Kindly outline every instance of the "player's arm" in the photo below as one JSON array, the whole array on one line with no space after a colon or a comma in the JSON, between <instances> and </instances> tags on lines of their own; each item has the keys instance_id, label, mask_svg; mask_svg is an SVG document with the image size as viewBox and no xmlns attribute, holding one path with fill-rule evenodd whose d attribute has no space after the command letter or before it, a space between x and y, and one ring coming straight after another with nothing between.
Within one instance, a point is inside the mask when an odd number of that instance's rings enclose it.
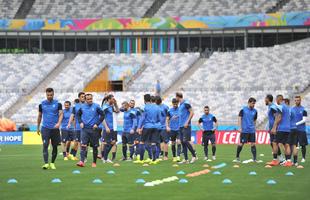
<instances>
[{"instance_id":1,"label":"player's arm","mask_svg":"<svg viewBox=\"0 0 310 200\"><path fill-rule=\"evenodd\" d=\"M258 115L257 110L254 117L254 125L256 129L256 124Z\"/></svg>"},{"instance_id":2,"label":"player's arm","mask_svg":"<svg viewBox=\"0 0 310 200\"><path fill-rule=\"evenodd\" d=\"M272 130L271 128L271 133L274 134L276 134L276 131L280 122L282 118L282 114L283 113L279 112L277 113L276 114L275 120Z\"/></svg>"},{"instance_id":3,"label":"player's arm","mask_svg":"<svg viewBox=\"0 0 310 200\"><path fill-rule=\"evenodd\" d=\"M73 121L74 125L75 126L76 126L74 122L76 121L74 119L75 107L73 107L72 112L70 115L69 121L67 127L67 128L71 128L70 127Z\"/></svg>"},{"instance_id":4,"label":"player's arm","mask_svg":"<svg viewBox=\"0 0 310 200\"><path fill-rule=\"evenodd\" d=\"M137 132L140 134L142 134L142 128L145 120L145 116L146 114L144 111L141 116L141 119L139 121L138 128Z\"/></svg>"},{"instance_id":5,"label":"player's arm","mask_svg":"<svg viewBox=\"0 0 310 200\"><path fill-rule=\"evenodd\" d=\"M240 133L242 133L242 124L243 110L240 110L238 117L238 125Z\"/></svg>"},{"instance_id":6,"label":"player's arm","mask_svg":"<svg viewBox=\"0 0 310 200\"><path fill-rule=\"evenodd\" d=\"M302 124L306 123L307 119L307 113L304 109L303 114L303 116L302 120L296 123L297 126Z\"/></svg>"},{"instance_id":7,"label":"player's arm","mask_svg":"<svg viewBox=\"0 0 310 200\"><path fill-rule=\"evenodd\" d=\"M120 111L119 107L116 100L114 102L114 111L115 113L119 113Z\"/></svg>"},{"instance_id":8,"label":"player's arm","mask_svg":"<svg viewBox=\"0 0 310 200\"><path fill-rule=\"evenodd\" d=\"M217 130L218 128L218 122L216 118L216 117L213 116L214 127L213 131Z\"/></svg>"},{"instance_id":9,"label":"player's arm","mask_svg":"<svg viewBox=\"0 0 310 200\"><path fill-rule=\"evenodd\" d=\"M137 120L136 115L132 114L131 113L131 117L133 121L132 126L130 132L130 134L134 134L135 127L137 126Z\"/></svg>"},{"instance_id":10,"label":"player's arm","mask_svg":"<svg viewBox=\"0 0 310 200\"><path fill-rule=\"evenodd\" d=\"M105 130L109 135L110 131L110 130L107 124L105 119L104 118L103 123L102 121L104 128L105 126Z\"/></svg>"},{"instance_id":11,"label":"player's arm","mask_svg":"<svg viewBox=\"0 0 310 200\"><path fill-rule=\"evenodd\" d=\"M166 117L166 131L169 132L171 131L170 124L170 114L169 111Z\"/></svg>"},{"instance_id":12,"label":"player's arm","mask_svg":"<svg viewBox=\"0 0 310 200\"><path fill-rule=\"evenodd\" d=\"M62 105L61 103L58 103L58 109L59 115L57 125L56 123L55 128L59 129L60 126L63 118L63 114Z\"/></svg>"},{"instance_id":13,"label":"player's arm","mask_svg":"<svg viewBox=\"0 0 310 200\"><path fill-rule=\"evenodd\" d=\"M190 113L189 116L184 125L185 129L186 128L191 124L189 124L191 120L194 115L194 114L193 110L190 106L189 109L188 109Z\"/></svg>"},{"instance_id":14,"label":"player's arm","mask_svg":"<svg viewBox=\"0 0 310 200\"><path fill-rule=\"evenodd\" d=\"M199 128L203 131L204 131L203 126L203 121L202 116L200 119L199 117L198 124Z\"/></svg>"},{"instance_id":15,"label":"player's arm","mask_svg":"<svg viewBox=\"0 0 310 200\"><path fill-rule=\"evenodd\" d=\"M99 113L99 118L97 122L94 124L93 128L96 129L98 128L99 124L103 122L105 116L103 111L98 105L97 110L96 108L98 115Z\"/></svg>"},{"instance_id":16,"label":"player's arm","mask_svg":"<svg viewBox=\"0 0 310 200\"><path fill-rule=\"evenodd\" d=\"M82 115L82 109L81 108L77 111L76 116L76 118L78 121L80 125L80 128L84 128L84 124L81 117Z\"/></svg>"},{"instance_id":17,"label":"player's arm","mask_svg":"<svg viewBox=\"0 0 310 200\"><path fill-rule=\"evenodd\" d=\"M40 103L39 108L37 120L37 134L40 135L40 126L42 119L42 106Z\"/></svg>"}]
</instances>

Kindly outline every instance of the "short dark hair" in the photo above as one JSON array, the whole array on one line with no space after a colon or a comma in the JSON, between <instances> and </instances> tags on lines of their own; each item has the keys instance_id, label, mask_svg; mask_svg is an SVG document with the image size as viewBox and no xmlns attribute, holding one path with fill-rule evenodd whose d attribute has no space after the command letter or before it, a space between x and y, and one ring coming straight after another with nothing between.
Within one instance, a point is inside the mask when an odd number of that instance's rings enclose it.
<instances>
[{"instance_id":1,"label":"short dark hair","mask_svg":"<svg viewBox=\"0 0 310 200\"><path fill-rule=\"evenodd\" d=\"M290 99L286 98L284 100L285 103L290 104Z\"/></svg>"},{"instance_id":2,"label":"short dark hair","mask_svg":"<svg viewBox=\"0 0 310 200\"><path fill-rule=\"evenodd\" d=\"M267 94L266 97L270 102L273 102L273 95L269 94Z\"/></svg>"},{"instance_id":3,"label":"short dark hair","mask_svg":"<svg viewBox=\"0 0 310 200\"><path fill-rule=\"evenodd\" d=\"M176 92L176 97L183 98L183 94L180 92Z\"/></svg>"},{"instance_id":4,"label":"short dark hair","mask_svg":"<svg viewBox=\"0 0 310 200\"><path fill-rule=\"evenodd\" d=\"M115 95L110 94L106 96L106 100L109 100L113 98L114 96Z\"/></svg>"},{"instance_id":5,"label":"short dark hair","mask_svg":"<svg viewBox=\"0 0 310 200\"><path fill-rule=\"evenodd\" d=\"M52 88L46 88L46 93L54 92L54 89Z\"/></svg>"},{"instance_id":6,"label":"short dark hair","mask_svg":"<svg viewBox=\"0 0 310 200\"><path fill-rule=\"evenodd\" d=\"M209 106L206 105L204 108L207 109L209 109Z\"/></svg>"},{"instance_id":7,"label":"short dark hair","mask_svg":"<svg viewBox=\"0 0 310 200\"><path fill-rule=\"evenodd\" d=\"M151 95L149 94L145 94L144 97L144 101L147 102L151 102Z\"/></svg>"},{"instance_id":8,"label":"short dark hair","mask_svg":"<svg viewBox=\"0 0 310 200\"><path fill-rule=\"evenodd\" d=\"M67 102L71 107L71 102L69 101L65 101L64 103L66 104Z\"/></svg>"},{"instance_id":9,"label":"short dark hair","mask_svg":"<svg viewBox=\"0 0 310 200\"><path fill-rule=\"evenodd\" d=\"M178 103L177 99L175 98L173 98L172 101L172 103Z\"/></svg>"},{"instance_id":10,"label":"short dark hair","mask_svg":"<svg viewBox=\"0 0 310 200\"><path fill-rule=\"evenodd\" d=\"M283 96L284 95L278 94L276 98L282 98L283 100Z\"/></svg>"},{"instance_id":11,"label":"short dark hair","mask_svg":"<svg viewBox=\"0 0 310 200\"><path fill-rule=\"evenodd\" d=\"M157 105L160 105L162 102L162 98L159 96L155 96L155 101Z\"/></svg>"},{"instance_id":12,"label":"short dark hair","mask_svg":"<svg viewBox=\"0 0 310 200\"><path fill-rule=\"evenodd\" d=\"M252 97L250 97L248 101L248 103L256 103L256 99Z\"/></svg>"},{"instance_id":13,"label":"short dark hair","mask_svg":"<svg viewBox=\"0 0 310 200\"><path fill-rule=\"evenodd\" d=\"M83 92L79 92L78 95L79 98L81 95L85 95L85 93Z\"/></svg>"},{"instance_id":14,"label":"short dark hair","mask_svg":"<svg viewBox=\"0 0 310 200\"><path fill-rule=\"evenodd\" d=\"M88 94L85 94L85 96L92 96L90 97L94 96L90 93L86 93Z\"/></svg>"},{"instance_id":15,"label":"short dark hair","mask_svg":"<svg viewBox=\"0 0 310 200\"><path fill-rule=\"evenodd\" d=\"M81 101L79 99L75 99L74 102L75 103L79 103Z\"/></svg>"},{"instance_id":16,"label":"short dark hair","mask_svg":"<svg viewBox=\"0 0 310 200\"><path fill-rule=\"evenodd\" d=\"M295 98L302 98L300 97L302 96L299 95L295 96Z\"/></svg>"},{"instance_id":17,"label":"short dark hair","mask_svg":"<svg viewBox=\"0 0 310 200\"><path fill-rule=\"evenodd\" d=\"M151 98L151 102L154 103L155 103L156 99L155 96L152 95Z\"/></svg>"}]
</instances>

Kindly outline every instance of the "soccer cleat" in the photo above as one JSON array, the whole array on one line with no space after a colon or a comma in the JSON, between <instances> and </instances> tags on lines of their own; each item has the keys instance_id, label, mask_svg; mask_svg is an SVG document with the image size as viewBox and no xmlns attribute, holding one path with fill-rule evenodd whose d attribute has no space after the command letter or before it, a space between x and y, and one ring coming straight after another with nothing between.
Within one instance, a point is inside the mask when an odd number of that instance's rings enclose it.
<instances>
[{"instance_id":1,"label":"soccer cleat","mask_svg":"<svg viewBox=\"0 0 310 200\"><path fill-rule=\"evenodd\" d=\"M280 163L280 161L279 161L275 159L276 160L273 160L270 162L269 163L270 166L278 166Z\"/></svg>"},{"instance_id":2,"label":"soccer cleat","mask_svg":"<svg viewBox=\"0 0 310 200\"><path fill-rule=\"evenodd\" d=\"M137 155L136 158L136 160L140 160L140 155Z\"/></svg>"},{"instance_id":3,"label":"soccer cleat","mask_svg":"<svg viewBox=\"0 0 310 200\"><path fill-rule=\"evenodd\" d=\"M284 156L283 155L279 155L281 156L278 156L278 161L279 159L280 163L282 163L286 161Z\"/></svg>"},{"instance_id":4,"label":"soccer cleat","mask_svg":"<svg viewBox=\"0 0 310 200\"><path fill-rule=\"evenodd\" d=\"M298 163L297 162L293 164L295 165L293 166L298 167Z\"/></svg>"},{"instance_id":5,"label":"soccer cleat","mask_svg":"<svg viewBox=\"0 0 310 200\"><path fill-rule=\"evenodd\" d=\"M173 157L173 162L177 162L177 158L175 157Z\"/></svg>"},{"instance_id":6,"label":"soccer cleat","mask_svg":"<svg viewBox=\"0 0 310 200\"><path fill-rule=\"evenodd\" d=\"M87 161L87 158L85 158L84 163L88 162Z\"/></svg>"},{"instance_id":7,"label":"soccer cleat","mask_svg":"<svg viewBox=\"0 0 310 200\"><path fill-rule=\"evenodd\" d=\"M282 165L285 167L292 167L293 165L293 163L289 160L288 160Z\"/></svg>"},{"instance_id":8,"label":"soccer cleat","mask_svg":"<svg viewBox=\"0 0 310 200\"><path fill-rule=\"evenodd\" d=\"M212 160L216 160L216 156L212 156Z\"/></svg>"},{"instance_id":9,"label":"soccer cleat","mask_svg":"<svg viewBox=\"0 0 310 200\"><path fill-rule=\"evenodd\" d=\"M91 167L95 168L96 167L96 163L92 163Z\"/></svg>"},{"instance_id":10,"label":"soccer cleat","mask_svg":"<svg viewBox=\"0 0 310 200\"><path fill-rule=\"evenodd\" d=\"M237 158L232 161L232 162L236 163L240 163L240 161L241 163L240 158Z\"/></svg>"},{"instance_id":11,"label":"soccer cleat","mask_svg":"<svg viewBox=\"0 0 310 200\"><path fill-rule=\"evenodd\" d=\"M64 157L64 161L68 161L69 160L68 157Z\"/></svg>"},{"instance_id":12,"label":"soccer cleat","mask_svg":"<svg viewBox=\"0 0 310 200\"><path fill-rule=\"evenodd\" d=\"M134 160L131 158L126 159L127 162L130 162Z\"/></svg>"},{"instance_id":13,"label":"soccer cleat","mask_svg":"<svg viewBox=\"0 0 310 200\"><path fill-rule=\"evenodd\" d=\"M152 161L148 164L152 165L155 165L159 163L159 161L157 160L153 161Z\"/></svg>"},{"instance_id":14,"label":"soccer cleat","mask_svg":"<svg viewBox=\"0 0 310 200\"><path fill-rule=\"evenodd\" d=\"M305 158L302 158L301 161L301 163L305 163L306 162Z\"/></svg>"},{"instance_id":15,"label":"soccer cleat","mask_svg":"<svg viewBox=\"0 0 310 200\"><path fill-rule=\"evenodd\" d=\"M144 159L144 163L149 163L153 161L149 158L145 160Z\"/></svg>"},{"instance_id":16,"label":"soccer cleat","mask_svg":"<svg viewBox=\"0 0 310 200\"><path fill-rule=\"evenodd\" d=\"M80 161L76 164L76 165L80 167L85 167L85 166L84 162Z\"/></svg>"},{"instance_id":17,"label":"soccer cleat","mask_svg":"<svg viewBox=\"0 0 310 200\"><path fill-rule=\"evenodd\" d=\"M48 165L47 163L43 165L42 168L42 169L46 170L49 169L49 163Z\"/></svg>"},{"instance_id":18,"label":"soccer cleat","mask_svg":"<svg viewBox=\"0 0 310 200\"><path fill-rule=\"evenodd\" d=\"M68 154L67 157L69 160L73 160L74 156L72 154Z\"/></svg>"},{"instance_id":19,"label":"soccer cleat","mask_svg":"<svg viewBox=\"0 0 310 200\"><path fill-rule=\"evenodd\" d=\"M56 168L55 164L54 163L50 163L49 166L50 169L55 170Z\"/></svg>"},{"instance_id":20,"label":"soccer cleat","mask_svg":"<svg viewBox=\"0 0 310 200\"><path fill-rule=\"evenodd\" d=\"M208 159L208 157L206 157L205 156L204 161L207 161Z\"/></svg>"},{"instance_id":21,"label":"soccer cleat","mask_svg":"<svg viewBox=\"0 0 310 200\"><path fill-rule=\"evenodd\" d=\"M185 160L183 160L177 163L180 164L189 164L189 161L184 159Z\"/></svg>"},{"instance_id":22,"label":"soccer cleat","mask_svg":"<svg viewBox=\"0 0 310 200\"><path fill-rule=\"evenodd\" d=\"M180 162L181 161L180 156L177 156L177 160L175 161Z\"/></svg>"},{"instance_id":23,"label":"soccer cleat","mask_svg":"<svg viewBox=\"0 0 310 200\"><path fill-rule=\"evenodd\" d=\"M132 163L136 164L144 164L144 161L142 160L137 160Z\"/></svg>"},{"instance_id":24,"label":"soccer cleat","mask_svg":"<svg viewBox=\"0 0 310 200\"><path fill-rule=\"evenodd\" d=\"M192 164L197 160L196 157L193 157L190 162Z\"/></svg>"},{"instance_id":25,"label":"soccer cleat","mask_svg":"<svg viewBox=\"0 0 310 200\"><path fill-rule=\"evenodd\" d=\"M71 161L72 160L77 161L80 160L76 157L72 157Z\"/></svg>"}]
</instances>

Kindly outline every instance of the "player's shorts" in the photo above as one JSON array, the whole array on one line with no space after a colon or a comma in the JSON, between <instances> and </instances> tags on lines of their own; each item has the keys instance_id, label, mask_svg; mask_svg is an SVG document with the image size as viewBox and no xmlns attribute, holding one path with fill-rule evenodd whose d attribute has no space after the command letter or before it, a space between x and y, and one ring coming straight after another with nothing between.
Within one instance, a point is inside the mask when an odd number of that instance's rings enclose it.
<instances>
[{"instance_id":1,"label":"player's shorts","mask_svg":"<svg viewBox=\"0 0 310 200\"><path fill-rule=\"evenodd\" d=\"M307 133L304 131L298 131L298 134L297 139L300 146L304 146L308 145Z\"/></svg>"},{"instance_id":2,"label":"player's shorts","mask_svg":"<svg viewBox=\"0 0 310 200\"><path fill-rule=\"evenodd\" d=\"M61 139L63 143L66 143L68 141L74 141L75 139L75 134L73 130L69 130L61 129Z\"/></svg>"},{"instance_id":3,"label":"player's shorts","mask_svg":"<svg viewBox=\"0 0 310 200\"><path fill-rule=\"evenodd\" d=\"M141 137L142 137L139 133L135 132L135 142L140 142L141 141Z\"/></svg>"},{"instance_id":4,"label":"player's shorts","mask_svg":"<svg viewBox=\"0 0 310 200\"><path fill-rule=\"evenodd\" d=\"M180 139L180 135L179 130L171 130L169 134L170 141L174 142L177 140L175 139Z\"/></svg>"},{"instance_id":5,"label":"player's shorts","mask_svg":"<svg viewBox=\"0 0 310 200\"><path fill-rule=\"evenodd\" d=\"M186 127L188 128L182 127L180 127L180 138L182 142L189 141L191 141L191 126Z\"/></svg>"},{"instance_id":6,"label":"player's shorts","mask_svg":"<svg viewBox=\"0 0 310 200\"><path fill-rule=\"evenodd\" d=\"M74 131L75 135L75 139L73 139L77 142L80 142L81 140L81 130L76 130Z\"/></svg>"},{"instance_id":7,"label":"player's shorts","mask_svg":"<svg viewBox=\"0 0 310 200\"><path fill-rule=\"evenodd\" d=\"M50 140L51 140L51 142L52 146L56 146L60 144L61 142L61 138L59 129L51 129L43 127L41 129L41 136L43 143L43 145L48 145Z\"/></svg>"},{"instance_id":8,"label":"player's shorts","mask_svg":"<svg viewBox=\"0 0 310 200\"><path fill-rule=\"evenodd\" d=\"M248 142L254 143L256 142L256 138L255 133L241 133L240 136L240 143L244 144L245 143L250 143Z\"/></svg>"},{"instance_id":9,"label":"player's shorts","mask_svg":"<svg viewBox=\"0 0 310 200\"><path fill-rule=\"evenodd\" d=\"M98 134L98 130L95 130L91 128L83 128L81 131L81 143L82 145L86 145L91 144L91 146L95 148L99 146L99 141L100 135Z\"/></svg>"},{"instance_id":10,"label":"player's shorts","mask_svg":"<svg viewBox=\"0 0 310 200\"><path fill-rule=\"evenodd\" d=\"M298 141L298 131L295 129L291 130L291 131L288 137L288 144L292 145L296 145L297 147Z\"/></svg>"},{"instance_id":11,"label":"player's shorts","mask_svg":"<svg viewBox=\"0 0 310 200\"><path fill-rule=\"evenodd\" d=\"M111 141L117 142L117 131L111 130L110 129L110 133L108 133L104 130L103 129L102 139L101 137L102 142L104 142L108 143L113 142Z\"/></svg>"},{"instance_id":12,"label":"player's shorts","mask_svg":"<svg viewBox=\"0 0 310 200\"><path fill-rule=\"evenodd\" d=\"M160 134L158 129L154 128L143 128L142 132L141 141L141 142L148 143L160 143Z\"/></svg>"},{"instance_id":13,"label":"player's shorts","mask_svg":"<svg viewBox=\"0 0 310 200\"><path fill-rule=\"evenodd\" d=\"M275 138L276 143L287 144L288 144L289 140L288 142L289 134L291 133L287 132L282 132L280 131L276 133L276 140Z\"/></svg>"},{"instance_id":14,"label":"player's shorts","mask_svg":"<svg viewBox=\"0 0 310 200\"><path fill-rule=\"evenodd\" d=\"M136 140L135 136L136 138L136 134L134 133L132 134L128 132L123 132L122 135L122 144L134 144L134 141Z\"/></svg>"},{"instance_id":15,"label":"player's shorts","mask_svg":"<svg viewBox=\"0 0 310 200\"><path fill-rule=\"evenodd\" d=\"M162 142L167 143L169 143L169 135L165 129L161 129L159 130L160 132L160 140L161 144Z\"/></svg>"},{"instance_id":16,"label":"player's shorts","mask_svg":"<svg viewBox=\"0 0 310 200\"><path fill-rule=\"evenodd\" d=\"M204 131L202 137L202 145L208 145L210 140L211 144L215 144L216 138L214 132L215 131Z\"/></svg>"}]
</instances>

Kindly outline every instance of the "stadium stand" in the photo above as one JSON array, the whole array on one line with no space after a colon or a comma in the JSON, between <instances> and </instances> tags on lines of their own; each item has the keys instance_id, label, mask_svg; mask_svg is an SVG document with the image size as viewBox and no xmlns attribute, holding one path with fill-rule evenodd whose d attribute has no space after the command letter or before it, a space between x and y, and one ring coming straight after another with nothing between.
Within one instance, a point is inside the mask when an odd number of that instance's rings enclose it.
<instances>
[{"instance_id":1,"label":"stadium stand","mask_svg":"<svg viewBox=\"0 0 310 200\"><path fill-rule=\"evenodd\" d=\"M310 9L310 0L293 0L289 1L286 5L282 6L284 7L280 10L284 12L301 11L309 11Z\"/></svg>"},{"instance_id":2,"label":"stadium stand","mask_svg":"<svg viewBox=\"0 0 310 200\"><path fill-rule=\"evenodd\" d=\"M38 18L42 19L49 18L57 19L80 18L97 18L120 17L142 17L147 10L152 4L154 0L130 0L126 1L120 0L104 0L100 1L92 0L83 1L75 0L52 0L48 1L42 0L36 0L32 8L26 18Z\"/></svg>"},{"instance_id":3,"label":"stadium stand","mask_svg":"<svg viewBox=\"0 0 310 200\"><path fill-rule=\"evenodd\" d=\"M13 19L20 6L22 2L22 0L0 0L0 18L2 18Z\"/></svg>"},{"instance_id":4,"label":"stadium stand","mask_svg":"<svg viewBox=\"0 0 310 200\"><path fill-rule=\"evenodd\" d=\"M155 15L155 16L159 17L176 16L209 16L232 15L245 14L258 13L265 13L266 11L277 3L277 0L255 0L257 1L249 0L200 0L193 1L181 0L170 0L166 1Z\"/></svg>"}]
</instances>

